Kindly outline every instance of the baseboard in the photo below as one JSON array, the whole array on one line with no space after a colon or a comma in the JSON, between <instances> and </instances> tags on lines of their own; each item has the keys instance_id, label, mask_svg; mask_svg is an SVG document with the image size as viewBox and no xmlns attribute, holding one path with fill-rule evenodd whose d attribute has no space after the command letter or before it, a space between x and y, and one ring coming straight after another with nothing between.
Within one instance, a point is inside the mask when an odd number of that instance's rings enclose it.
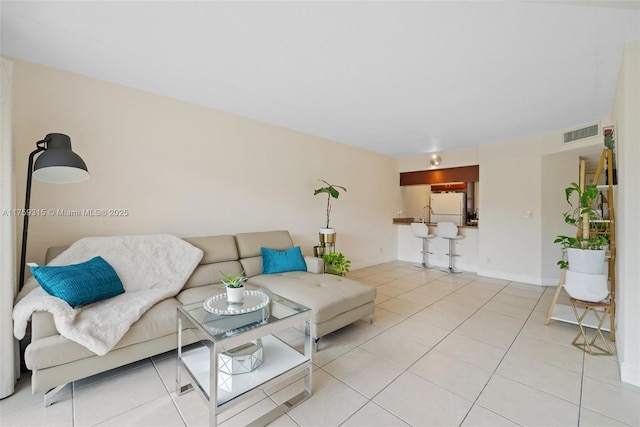
<instances>
[{"instance_id":1,"label":"baseboard","mask_svg":"<svg viewBox=\"0 0 640 427\"><path fill-rule=\"evenodd\" d=\"M621 381L627 383L640 387L640 366L634 365L624 362L620 363L620 373ZM618 347L620 340L616 340L616 354L622 354L621 349Z\"/></svg>"},{"instance_id":2,"label":"baseboard","mask_svg":"<svg viewBox=\"0 0 640 427\"><path fill-rule=\"evenodd\" d=\"M485 269L478 269L478 275L497 279L513 281L528 284L540 286L544 286L541 281L540 277L525 275L504 272L500 271Z\"/></svg>"},{"instance_id":3,"label":"baseboard","mask_svg":"<svg viewBox=\"0 0 640 427\"><path fill-rule=\"evenodd\" d=\"M560 277L553 278L545 277L543 279L542 277L541 284L543 286L556 286L558 285L560 281Z\"/></svg>"},{"instance_id":4,"label":"baseboard","mask_svg":"<svg viewBox=\"0 0 640 427\"><path fill-rule=\"evenodd\" d=\"M368 267L379 264L396 261L397 260L395 256L388 256L386 257L380 257L364 261L352 262L350 270L355 270Z\"/></svg>"},{"instance_id":5,"label":"baseboard","mask_svg":"<svg viewBox=\"0 0 640 427\"><path fill-rule=\"evenodd\" d=\"M467 272L475 273L481 276L485 277L512 281L540 286L556 286L558 283L558 279L554 278L541 279L540 277L508 273L500 271L480 268L474 264L466 264L460 259L455 259L455 268ZM397 261L396 260L414 263L420 263L415 258L409 259L403 259L392 257L381 257L374 259L353 263L351 269L353 270L387 262ZM448 268L448 258L429 257L429 264L439 268Z\"/></svg>"},{"instance_id":6,"label":"baseboard","mask_svg":"<svg viewBox=\"0 0 640 427\"><path fill-rule=\"evenodd\" d=\"M459 259L456 259L454 266L457 270L460 270L465 272L478 273L478 266L473 264L466 264L463 262L459 262ZM428 261L430 265L432 265L438 268L448 268L448 258L442 258L438 259L437 257L429 257ZM399 259L400 261L404 261L413 263L417 264L421 263L421 260L417 260L412 258L413 259Z\"/></svg>"}]
</instances>

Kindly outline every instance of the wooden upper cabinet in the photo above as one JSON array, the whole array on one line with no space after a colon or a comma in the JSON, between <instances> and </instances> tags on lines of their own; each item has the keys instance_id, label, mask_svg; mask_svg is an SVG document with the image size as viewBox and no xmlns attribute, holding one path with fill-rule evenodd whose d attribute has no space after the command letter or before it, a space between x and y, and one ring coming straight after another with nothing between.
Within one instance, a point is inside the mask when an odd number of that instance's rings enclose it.
<instances>
[{"instance_id":1,"label":"wooden upper cabinet","mask_svg":"<svg viewBox=\"0 0 640 427\"><path fill-rule=\"evenodd\" d=\"M400 173L400 185L402 186L428 184L436 184L454 182L475 182L479 181L479 165L470 166L428 170L408 172L404 172Z\"/></svg>"}]
</instances>

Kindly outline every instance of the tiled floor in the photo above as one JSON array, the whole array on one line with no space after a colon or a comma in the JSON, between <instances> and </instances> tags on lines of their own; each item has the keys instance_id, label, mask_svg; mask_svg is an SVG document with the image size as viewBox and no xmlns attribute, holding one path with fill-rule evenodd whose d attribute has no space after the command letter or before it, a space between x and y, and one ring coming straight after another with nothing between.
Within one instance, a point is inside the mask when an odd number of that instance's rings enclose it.
<instances>
[{"instance_id":1,"label":"tiled floor","mask_svg":"<svg viewBox=\"0 0 640 427\"><path fill-rule=\"evenodd\" d=\"M479 277L474 274L449 275L436 270L420 270L405 262L393 262L351 272L350 276L378 287L376 322L372 325L363 320L323 338L314 360L313 397L274 422L274 426L607 426L640 426L640 389L620 382L616 357L589 356L570 345L578 326L556 322L544 327L544 319L555 289ZM19 381L17 394L0 402L0 422L1 426L206 426L208 421L207 407L195 392L179 396L174 393L175 353L168 353L77 382L66 388L49 408L44 408L41 395L31 396L28 375ZM269 390L250 401L223 413L220 418L226 426L243 425L299 392L300 384L294 383L279 390Z\"/></svg>"}]
</instances>

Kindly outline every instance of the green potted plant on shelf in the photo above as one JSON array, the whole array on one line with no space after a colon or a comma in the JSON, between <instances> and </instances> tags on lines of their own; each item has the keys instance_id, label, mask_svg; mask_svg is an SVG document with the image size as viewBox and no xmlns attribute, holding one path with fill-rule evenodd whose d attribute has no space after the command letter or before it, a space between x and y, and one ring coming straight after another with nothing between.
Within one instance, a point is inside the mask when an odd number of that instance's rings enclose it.
<instances>
[{"instance_id":1,"label":"green potted plant on shelf","mask_svg":"<svg viewBox=\"0 0 640 427\"><path fill-rule=\"evenodd\" d=\"M346 274L349 270L351 264L350 260L346 259L342 253L329 253L323 255L322 258L325 264L325 269L326 273L344 276L346 276Z\"/></svg>"},{"instance_id":2,"label":"green potted plant on shelf","mask_svg":"<svg viewBox=\"0 0 640 427\"><path fill-rule=\"evenodd\" d=\"M577 228L575 237L564 235L558 235L553 243L559 243L567 255L566 260L563 252L563 257L557 264L563 269L569 268L573 271L594 274L601 274L604 270L605 247L608 243L607 238L598 232L598 221L601 217L593 207L594 202L600 193L596 185L588 185L583 189L575 182L565 189L565 196L567 203L574 209L563 213L565 223ZM578 199L575 205L571 200L575 193Z\"/></svg>"},{"instance_id":3,"label":"green potted plant on shelf","mask_svg":"<svg viewBox=\"0 0 640 427\"><path fill-rule=\"evenodd\" d=\"M230 303L239 303L243 301L244 291L244 282L248 280L245 276L243 272L236 276L231 276L221 271L220 272L223 277L222 284L226 287L227 295L227 301Z\"/></svg>"},{"instance_id":4,"label":"green potted plant on shelf","mask_svg":"<svg viewBox=\"0 0 640 427\"><path fill-rule=\"evenodd\" d=\"M314 190L314 195L323 194L327 194L326 219L325 227L320 228L319 236L321 245L331 244L335 244L335 229L330 227L331 199L338 199L341 190L347 192L346 188L342 186L330 184L326 180L321 180L326 186Z\"/></svg>"}]
</instances>

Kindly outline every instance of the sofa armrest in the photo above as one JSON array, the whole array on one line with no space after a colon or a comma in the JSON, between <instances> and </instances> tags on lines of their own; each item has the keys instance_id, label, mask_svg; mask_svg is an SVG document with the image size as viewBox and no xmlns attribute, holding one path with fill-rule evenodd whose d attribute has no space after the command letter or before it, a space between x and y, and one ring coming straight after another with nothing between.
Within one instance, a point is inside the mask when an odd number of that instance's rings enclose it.
<instances>
[{"instance_id":1,"label":"sofa armrest","mask_svg":"<svg viewBox=\"0 0 640 427\"><path fill-rule=\"evenodd\" d=\"M324 262L321 258L309 256L305 256L304 258L307 268L307 272L318 274L324 273Z\"/></svg>"},{"instance_id":2,"label":"sofa armrest","mask_svg":"<svg viewBox=\"0 0 640 427\"><path fill-rule=\"evenodd\" d=\"M42 311L43 312L37 312L32 313L31 323L31 327L32 341L38 340L44 338L51 336L59 335L59 332L57 330L51 313Z\"/></svg>"}]
</instances>

